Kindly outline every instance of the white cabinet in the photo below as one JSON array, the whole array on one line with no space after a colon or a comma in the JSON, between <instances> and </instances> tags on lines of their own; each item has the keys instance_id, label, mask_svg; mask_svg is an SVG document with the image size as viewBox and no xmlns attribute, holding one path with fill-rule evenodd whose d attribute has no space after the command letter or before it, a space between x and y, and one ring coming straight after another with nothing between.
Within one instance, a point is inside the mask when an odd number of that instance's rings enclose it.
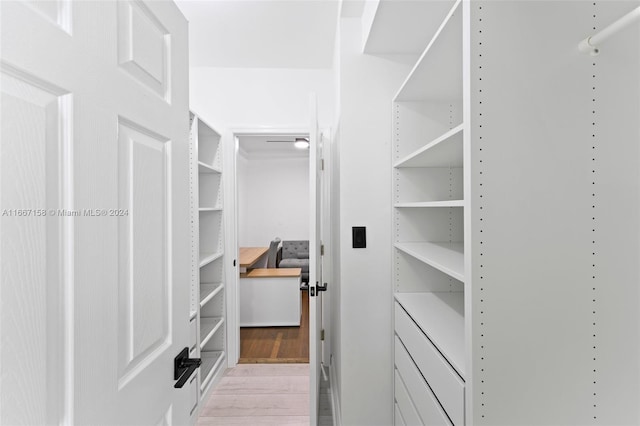
<instances>
[{"instance_id":1,"label":"white cabinet","mask_svg":"<svg viewBox=\"0 0 640 426\"><path fill-rule=\"evenodd\" d=\"M223 262L225 258L224 247L222 170L221 151L221 136L198 116L191 113L191 131L190 135L191 159L192 246L193 272L191 292L191 319L196 326L192 336L191 355L203 359L199 370L197 394L201 404L214 383L220 378L224 370L226 351L226 335L225 284Z\"/></svg>"},{"instance_id":2,"label":"white cabinet","mask_svg":"<svg viewBox=\"0 0 640 426\"><path fill-rule=\"evenodd\" d=\"M393 31L378 26L411 25L422 12L425 26L414 28L417 40L432 35L417 54L417 62L392 101L393 275L395 397L392 403L396 424L504 424L639 424L638 401L640 396L640 270L635 266L640 253L640 171L640 78L640 25L629 27L608 40L597 57L579 53L577 43L637 7L639 2L524 1L520 2L468 1L433 2L402 3L381 0L378 15L388 13L393 19L375 16L366 49L378 53L404 53L410 28L398 28L398 46L394 46ZM400 12L412 17L398 20ZM388 34L382 45L380 34Z\"/></svg>"}]
</instances>

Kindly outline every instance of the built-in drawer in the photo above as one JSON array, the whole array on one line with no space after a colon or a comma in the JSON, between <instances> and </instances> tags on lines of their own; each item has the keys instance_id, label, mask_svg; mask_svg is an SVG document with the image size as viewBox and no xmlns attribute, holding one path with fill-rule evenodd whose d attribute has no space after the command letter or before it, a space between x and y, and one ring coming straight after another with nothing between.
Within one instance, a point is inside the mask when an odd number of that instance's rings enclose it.
<instances>
[{"instance_id":1,"label":"built-in drawer","mask_svg":"<svg viewBox=\"0 0 640 426\"><path fill-rule=\"evenodd\" d=\"M189 395L190 407L190 415L193 416L197 411L198 402L199 396L198 375L196 371L188 380ZM198 358L197 345L190 349L189 354L189 358ZM191 322L195 325L195 319Z\"/></svg>"},{"instance_id":2,"label":"built-in drawer","mask_svg":"<svg viewBox=\"0 0 640 426\"><path fill-rule=\"evenodd\" d=\"M423 424L417 411L397 370L395 370L395 402L400 412L400 416L403 420L406 426L422 426Z\"/></svg>"},{"instance_id":3,"label":"built-in drawer","mask_svg":"<svg viewBox=\"0 0 640 426\"><path fill-rule=\"evenodd\" d=\"M422 331L396 301L395 306L395 331L397 335L427 382L454 425L464 425L464 382L453 369Z\"/></svg>"},{"instance_id":4,"label":"built-in drawer","mask_svg":"<svg viewBox=\"0 0 640 426\"><path fill-rule=\"evenodd\" d=\"M406 423L405 423L397 403L395 403L394 406L394 426L406 426Z\"/></svg>"},{"instance_id":5,"label":"built-in drawer","mask_svg":"<svg viewBox=\"0 0 640 426\"><path fill-rule=\"evenodd\" d=\"M197 330L196 317L195 317L190 320L189 328L190 328L189 346L189 350L192 351L196 346L198 342L197 334Z\"/></svg>"},{"instance_id":6,"label":"built-in drawer","mask_svg":"<svg viewBox=\"0 0 640 426\"><path fill-rule=\"evenodd\" d=\"M395 363L396 369L402 378L410 397L424 424L436 426L437 425L450 426L451 422L440 405L422 376L400 340L395 336Z\"/></svg>"},{"instance_id":7,"label":"built-in drawer","mask_svg":"<svg viewBox=\"0 0 640 426\"><path fill-rule=\"evenodd\" d=\"M198 400L198 385L197 374L193 374L189 381L189 386L188 384L189 389L190 401L190 415L194 415L197 410Z\"/></svg>"}]
</instances>

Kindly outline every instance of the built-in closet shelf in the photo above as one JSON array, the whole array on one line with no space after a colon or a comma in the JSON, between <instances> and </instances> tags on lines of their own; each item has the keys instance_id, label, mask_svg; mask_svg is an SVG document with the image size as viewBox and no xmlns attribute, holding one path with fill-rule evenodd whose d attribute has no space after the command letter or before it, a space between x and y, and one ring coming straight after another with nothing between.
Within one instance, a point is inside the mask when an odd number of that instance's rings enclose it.
<instances>
[{"instance_id":1,"label":"built-in closet shelf","mask_svg":"<svg viewBox=\"0 0 640 426\"><path fill-rule=\"evenodd\" d=\"M200 267L206 266L208 264L221 257L222 257L223 253L221 252L217 252L215 253L200 253L200 257L199 266Z\"/></svg>"},{"instance_id":2,"label":"built-in closet shelf","mask_svg":"<svg viewBox=\"0 0 640 426\"><path fill-rule=\"evenodd\" d=\"M375 54L409 54L417 56L421 54L444 18L455 2L451 0L434 1L378 1L375 12L375 16L371 21L371 29L364 28L363 33L367 35L364 44L364 53Z\"/></svg>"},{"instance_id":3,"label":"built-in closet shelf","mask_svg":"<svg viewBox=\"0 0 640 426\"><path fill-rule=\"evenodd\" d=\"M213 166L205 163L199 160L198 165L198 172L201 173L215 173L220 174L223 172L218 168Z\"/></svg>"},{"instance_id":4,"label":"built-in closet shelf","mask_svg":"<svg viewBox=\"0 0 640 426\"><path fill-rule=\"evenodd\" d=\"M445 19L396 95L394 101L421 101L428 100L436 102L454 100L462 101L462 13L461 0L458 0Z\"/></svg>"},{"instance_id":5,"label":"built-in closet shelf","mask_svg":"<svg viewBox=\"0 0 640 426\"><path fill-rule=\"evenodd\" d=\"M224 287L223 283L200 283L200 307L204 306L207 303L221 291Z\"/></svg>"},{"instance_id":6,"label":"built-in closet shelf","mask_svg":"<svg viewBox=\"0 0 640 426\"><path fill-rule=\"evenodd\" d=\"M423 167L463 167L463 124L460 124L411 154L405 157L394 164L394 168Z\"/></svg>"},{"instance_id":7,"label":"built-in closet shelf","mask_svg":"<svg viewBox=\"0 0 640 426\"><path fill-rule=\"evenodd\" d=\"M465 376L465 339L464 316L464 292L424 292L413 293L394 293L395 299L405 310L409 315L463 379Z\"/></svg>"},{"instance_id":8,"label":"built-in closet shelf","mask_svg":"<svg viewBox=\"0 0 640 426\"><path fill-rule=\"evenodd\" d=\"M464 243L456 243L414 242L405 242L403 243L396 243L395 247L399 250L433 267L458 280L464 282Z\"/></svg>"},{"instance_id":9,"label":"built-in closet shelf","mask_svg":"<svg viewBox=\"0 0 640 426\"><path fill-rule=\"evenodd\" d=\"M224 321L224 317L215 317L213 318L201 317L200 322L200 335L201 339L200 344L201 350L215 333L219 330L222 325Z\"/></svg>"},{"instance_id":10,"label":"built-in closet shelf","mask_svg":"<svg viewBox=\"0 0 640 426\"><path fill-rule=\"evenodd\" d=\"M226 355L225 266L222 261L226 249L224 236L223 147L221 134L208 124L198 115L191 112L190 147L190 172L192 255L192 275L190 305L190 319L194 322L192 332L193 356L201 358L202 362L198 374L200 385L197 392L199 404L204 404L208 395L226 366Z\"/></svg>"},{"instance_id":11,"label":"built-in closet shelf","mask_svg":"<svg viewBox=\"0 0 640 426\"><path fill-rule=\"evenodd\" d=\"M464 200L448 200L444 201L417 202L398 203L393 206L399 208L419 208L442 207L464 207Z\"/></svg>"},{"instance_id":12,"label":"built-in closet shelf","mask_svg":"<svg viewBox=\"0 0 640 426\"><path fill-rule=\"evenodd\" d=\"M225 356L224 351L202 351L200 355L201 357L202 363L200 367L201 375L201 387L202 395L205 395L204 391L220 366Z\"/></svg>"}]
</instances>

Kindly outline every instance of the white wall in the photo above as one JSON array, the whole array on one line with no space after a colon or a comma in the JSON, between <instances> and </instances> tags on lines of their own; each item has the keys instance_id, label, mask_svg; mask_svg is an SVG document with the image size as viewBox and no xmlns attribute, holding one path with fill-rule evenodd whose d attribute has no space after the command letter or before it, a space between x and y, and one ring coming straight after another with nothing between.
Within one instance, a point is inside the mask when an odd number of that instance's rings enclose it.
<instances>
[{"instance_id":1,"label":"white wall","mask_svg":"<svg viewBox=\"0 0 640 426\"><path fill-rule=\"evenodd\" d=\"M239 245L252 247L257 246L267 246L276 236L284 240L309 240L309 158L286 158L243 157L241 161L243 167L238 167L239 233Z\"/></svg>"},{"instance_id":2,"label":"white wall","mask_svg":"<svg viewBox=\"0 0 640 426\"><path fill-rule=\"evenodd\" d=\"M361 54L361 20L354 18L343 18L341 22L340 99L339 159L340 163L340 300L341 306L340 385L342 423L346 425L392 425L392 404L391 289L391 138L392 98L410 71L405 59L404 63L386 58ZM367 249L352 249L351 226L367 226Z\"/></svg>"},{"instance_id":3,"label":"white wall","mask_svg":"<svg viewBox=\"0 0 640 426\"><path fill-rule=\"evenodd\" d=\"M207 68L190 68L190 96L191 108L204 118L209 120L223 129L264 127L279 128L291 126L309 127L309 93L313 92L317 93L319 121L321 127L329 127L333 122L333 108L334 104L333 75L331 69L282 69L232 68Z\"/></svg>"}]
</instances>

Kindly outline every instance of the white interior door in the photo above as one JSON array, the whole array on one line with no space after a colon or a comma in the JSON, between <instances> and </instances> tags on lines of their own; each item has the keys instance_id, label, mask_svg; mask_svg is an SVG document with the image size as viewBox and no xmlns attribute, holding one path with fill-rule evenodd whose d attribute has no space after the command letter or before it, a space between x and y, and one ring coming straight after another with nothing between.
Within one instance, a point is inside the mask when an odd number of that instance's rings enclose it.
<instances>
[{"instance_id":1,"label":"white interior door","mask_svg":"<svg viewBox=\"0 0 640 426\"><path fill-rule=\"evenodd\" d=\"M190 388L174 389L173 361L179 350L188 345L189 269L188 96L187 23L171 1L85 1L53 0L49 1L1 1L1 84L2 129L0 149L1 173L0 267L1 271L0 424L188 424Z\"/></svg>"},{"instance_id":2,"label":"white interior door","mask_svg":"<svg viewBox=\"0 0 640 426\"><path fill-rule=\"evenodd\" d=\"M310 128L310 177L309 181L310 189L310 234L309 255L310 259L309 278L309 342L310 364L310 425L318 425L319 399L319 391L321 372L321 346L320 337L322 305L322 292L317 290L322 284L321 235L320 223L321 217L321 158L322 149L317 120L317 103L315 93L310 96L310 115L311 119Z\"/></svg>"}]
</instances>

